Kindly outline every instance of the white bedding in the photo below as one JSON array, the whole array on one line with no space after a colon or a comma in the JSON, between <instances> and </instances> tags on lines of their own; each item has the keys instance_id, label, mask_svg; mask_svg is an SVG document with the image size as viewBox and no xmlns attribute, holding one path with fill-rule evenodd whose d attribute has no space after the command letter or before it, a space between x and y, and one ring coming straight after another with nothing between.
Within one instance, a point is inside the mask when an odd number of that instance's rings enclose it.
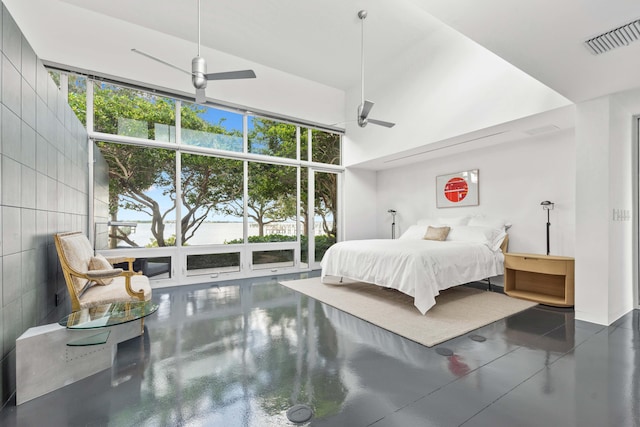
<instances>
[{"instance_id":1,"label":"white bedding","mask_svg":"<svg viewBox=\"0 0 640 427\"><path fill-rule=\"evenodd\" d=\"M414 304L423 315L435 304L435 298L441 290L454 286L502 274L504 257L501 251L493 251L484 243L461 241L440 241L401 239L395 240L383 239L341 241L328 249L322 260L322 281L328 276L342 277L396 289L415 298Z\"/></svg>"}]
</instances>

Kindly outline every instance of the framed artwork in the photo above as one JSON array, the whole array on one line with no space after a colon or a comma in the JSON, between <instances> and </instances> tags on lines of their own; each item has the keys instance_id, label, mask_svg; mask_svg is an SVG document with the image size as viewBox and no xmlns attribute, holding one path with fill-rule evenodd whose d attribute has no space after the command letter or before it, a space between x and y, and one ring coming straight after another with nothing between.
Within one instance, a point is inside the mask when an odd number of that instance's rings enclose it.
<instances>
[{"instance_id":1,"label":"framed artwork","mask_svg":"<svg viewBox=\"0 0 640 427\"><path fill-rule=\"evenodd\" d=\"M474 169L451 174L436 176L436 204L437 208L457 207L466 206L475 206L479 204L479 169Z\"/></svg>"}]
</instances>

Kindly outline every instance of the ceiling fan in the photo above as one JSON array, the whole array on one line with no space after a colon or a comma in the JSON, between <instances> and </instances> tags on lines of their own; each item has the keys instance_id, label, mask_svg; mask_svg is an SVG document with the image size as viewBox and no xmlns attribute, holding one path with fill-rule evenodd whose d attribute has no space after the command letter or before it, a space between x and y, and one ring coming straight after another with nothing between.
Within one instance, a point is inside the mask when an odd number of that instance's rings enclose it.
<instances>
[{"instance_id":1,"label":"ceiling fan","mask_svg":"<svg viewBox=\"0 0 640 427\"><path fill-rule=\"evenodd\" d=\"M374 103L364 99L364 21L367 16L367 10L359 10L358 15L362 23L361 54L361 103L358 108L357 119L359 127L364 127L369 123L383 126L389 128L393 127L395 123L388 122L371 118L369 118L369 114L374 104Z\"/></svg>"},{"instance_id":2,"label":"ceiling fan","mask_svg":"<svg viewBox=\"0 0 640 427\"><path fill-rule=\"evenodd\" d=\"M201 104L206 101L206 96L205 91L208 81L220 80L256 78L255 72L251 69L246 70L212 73L207 73L207 67L205 59L200 56L200 0L197 1L198 9L198 49L197 56L192 59L192 68L190 72L168 62L134 48L130 50L136 53L163 64L183 72L191 76L193 85L196 89L195 96L196 103Z\"/></svg>"}]
</instances>

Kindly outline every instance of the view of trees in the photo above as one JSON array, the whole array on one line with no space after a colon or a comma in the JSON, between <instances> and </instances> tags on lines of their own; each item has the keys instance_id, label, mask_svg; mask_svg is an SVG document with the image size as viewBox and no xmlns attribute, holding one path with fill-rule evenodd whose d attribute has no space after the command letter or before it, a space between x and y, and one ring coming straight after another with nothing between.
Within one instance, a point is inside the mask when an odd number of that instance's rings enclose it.
<instances>
[{"instance_id":1,"label":"view of trees","mask_svg":"<svg viewBox=\"0 0 640 427\"><path fill-rule=\"evenodd\" d=\"M243 175L244 161L200 154L181 153L181 199L176 201L176 150L144 147L98 141L98 145L109 167L110 220L118 220L119 210L142 212L150 217L152 234L159 247L172 245L174 239L166 238L167 219L175 219L176 203L181 203L181 245L187 244L202 224L214 214L219 214L241 218L244 214L243 189ZM131 136L165 142L175 142L176 104L175 100L113 85L94 84L94 130L109 134ZM296 197L297 167L248 161L248 185L247 216L258 225L259 236L264 236L265 225L296 219ZM224 127L224 117L214 124L203 118L206 108L196 104L183 103L180 111L182 127L188 135L188 144L237 152L237 143L242 141L242 132ZM296 125L252 116L248 138L249 152L284 158L297 158ZM319 172L315 177L316 199L315 213L308 215L306 199L301 205L305 228L309 217L319 216L322 220L324 233L336 240L336 174ZM340 147L338 135L313 130L313 162L339 164ZM81 82L70 77L69 103L80 119L86 123L86 91ZM121 241L131 246L139 246L124 233L110 236L114 242ZM307 130L303 129L301 136L302 147L307 150ZM150 194L150 188L172 203L162 202ZM303 173L304 186L307 178Z\"/></svg>"}]
</instances>

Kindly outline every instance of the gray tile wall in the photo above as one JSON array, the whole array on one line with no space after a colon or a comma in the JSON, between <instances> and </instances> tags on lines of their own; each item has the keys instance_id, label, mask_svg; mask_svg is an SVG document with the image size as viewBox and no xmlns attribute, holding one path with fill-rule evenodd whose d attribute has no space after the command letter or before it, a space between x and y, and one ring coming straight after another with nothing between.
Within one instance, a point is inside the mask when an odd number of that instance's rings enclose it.
<instances>
[{"instance_id":1,"label":"gray tile wall","mask_svg":"<svg viewBox=\"0 0 640 427\"><path fill-rule=\"evenodd\" d=\"M65 284L61 274L52 234L63 231L78 230L88 231L88 169L87 132L61 96L56 86L11 16L2 4L0 22L0 224L0 396L0 407L7 403L15 391L15 340L27 329L37 325L54 322L70 309ZM64 299L56 307L56 293Z\"/></svg>"}]
</instances>

